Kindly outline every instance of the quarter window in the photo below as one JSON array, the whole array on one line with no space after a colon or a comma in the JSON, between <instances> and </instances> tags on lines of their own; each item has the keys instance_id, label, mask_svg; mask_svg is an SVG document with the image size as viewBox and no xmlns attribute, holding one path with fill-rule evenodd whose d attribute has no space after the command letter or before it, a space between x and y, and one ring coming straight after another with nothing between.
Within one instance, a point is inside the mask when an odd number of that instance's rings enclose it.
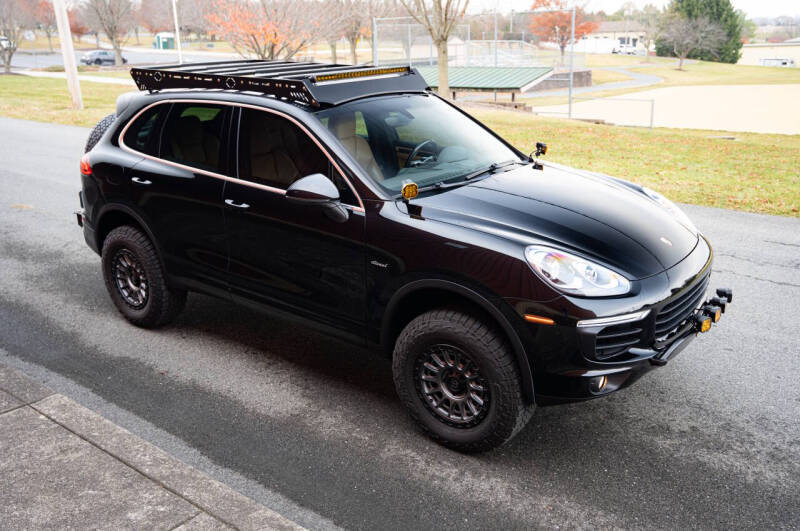
<instances>
[{"instance_id":1,"label":"quarter window","mask_svg":"<svg viewBox=\"0 0 800 531\"><path fill-rule=\"evenodd\" d=\"M160 157L166 160L218 173L224 173L225 163L223 140L229 110L228 106L188 103L175 103L169 114L161 138Z\"/></svg>"},{"instance_id":2,"label":"quarter window","mask_svg":"<svg viewBox=\"0 0 800 531\"><path fill-rule=\"evenodd\" d=\"M130 125L123 138L123 141L125 145L139 152L154 156L158 156L158 132L160 129L159 125L164 114L169 107L168 103L154 106L142 114Z\"/></svg>"}]
</instances>

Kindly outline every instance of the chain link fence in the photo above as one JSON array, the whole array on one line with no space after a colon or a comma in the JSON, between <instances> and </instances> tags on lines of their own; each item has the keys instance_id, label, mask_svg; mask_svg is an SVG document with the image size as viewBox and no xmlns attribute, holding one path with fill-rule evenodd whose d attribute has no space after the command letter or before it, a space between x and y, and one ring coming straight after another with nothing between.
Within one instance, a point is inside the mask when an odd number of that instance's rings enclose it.
<instances>
[{"instance_id":1,"label":"chain link fence","mask_svg":"<svg viewBox=\"0 0 800 531\"><path fill-rule=\"evenodd\" d=\"M522 67L543 66L569 70L569 50L561 51L556 45L549 43L534 43L531 34L498 32L498 39L488 38L485 31L479 33L472 29L473 25L468 16L463 23L454 28L448 41L448 64L452 66L481 66ZM438 63L436 47L426 29L410 17L377 18L373 22L373 60L380 65L404 64L415 65L433 65ZM585 64L584 55L575 55L575 69L584 68ZM528 39L515 38L523 35Z\"/></svg>"}]
</instances>

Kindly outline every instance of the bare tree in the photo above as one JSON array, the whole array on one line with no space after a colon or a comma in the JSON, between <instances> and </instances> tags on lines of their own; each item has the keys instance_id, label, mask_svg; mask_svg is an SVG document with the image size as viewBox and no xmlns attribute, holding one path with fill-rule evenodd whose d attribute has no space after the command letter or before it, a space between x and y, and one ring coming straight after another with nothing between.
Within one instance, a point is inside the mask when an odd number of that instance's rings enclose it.
<instances>
[{"instance_id":1,"label":"bare tree","mask_svg":"<svg viewBox=\"0 0 800 531\"><path fill-rule=\"evenodd\" d=\"M706 17L700 17L691 19L679 14L673 14L664 18L660 32L660 37L665 44L671 47L675 56L679 58L678 70L683 70L683 64L687 56L693 52L701 52L705 51L717 56L722 46L727 41L727 34L721 26Z\"/></svg>"},{"instance_id":2,"label":"bare tree","mask_svg":"<svg viewBox=\"0 0 800 531\"><path fill-rule=\"evenodd\" d=\"M88 23L97 31L102 31L108 38L115 52L115 64L119 65L123 64L121 48L128 33L135 23L134 18L133 4L131 0L85 0L84 7Z\"/></svg>"},{"instance_id":3,"label":"bare tree","mask_svg":"<svg viewBox=\"0 0 800 531\"><path fill-rule=\"evenodd\" d=\"M0 0L0 35L7 39L0 42L0 55L2 59L5 73L10 73L11 61L14 54L16 52L19 41L22 37L23 31L33 25L32 12L29 5L23 0Z\"/></svg>"},{"instance_id":4,"label":"bare tree","mask_svg":"<svg viewBox=\"0 0 800 531\"><path fill-rule=\"evenodd\" d=\"M641 23L643 32L641 40L645 50L645 62L649 62L650 47L658 40L660 30L661 10L652 4L648 4L640 11L635 13L635 17Z\"/></svg>"},{"instance_id":5,"label":"bare tree","mask_svg":"<svg viewBox=\"0 0 800 531\"><path fill-rule=\"evenodd\" d=\"M329 45L331 54L331 63L338 63L337 43L345 36L347 31L349 14L349 0L325 0L322 4L322 9L329 15L320 30L320 38L324 40Z\"/></svg>"},{"instance_id":6,"label":"bare tree","mask_svg":"<svg viewBox=\"0 0 800 531\"><path fill-rule=\"evenodd\" d=\"M39 0L34 3L33 10L34 20L45 34L48 40L49 51L53 53L53 48L52 39L53 35L56 31L56 22L55 13L52 2L49 0Z\"/></svg>"},{"instance_id":7,"label":"bare tree","mask_svg":"<svg viewBox=\"0 0 800 531\"><path fill-rule=\"evenodd\" d=\"M457 22L464 16L469 0L410 0L399 0L414 19L425 27L437 49L438 67L438 91L440 96L449 98L448 65L448 39Z\"/></svg>"},{"instance_id":8,"label":"bare tree","mask_svg":"<svg viewBox=\"0 0 800 531\"><path fill-rule=\"evenodd\" d=\"M205 19L213 26L212 34L225 38L240 55L253 55L261 59L291 58L320 35L320 28L328 14L321 11L318 3L310 0L216 0L215 12L208 14Z\"/></svg>"}]
</instances>

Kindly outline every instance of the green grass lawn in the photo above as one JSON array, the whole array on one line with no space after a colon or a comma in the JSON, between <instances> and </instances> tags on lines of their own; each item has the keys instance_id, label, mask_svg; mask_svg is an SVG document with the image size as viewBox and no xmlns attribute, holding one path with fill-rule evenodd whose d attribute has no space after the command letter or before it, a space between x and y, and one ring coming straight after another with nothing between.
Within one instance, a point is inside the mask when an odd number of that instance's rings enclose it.
<instances>
[{"instance_id":1,"label":"green grass lawn","mask_svg":"<svg viewBox=\"0 0 800 531\"><path fill-rule=\"evenodd\" d=\"M547 118L515 112L473 107L469 111L519 148L526 152L534 151L536 141L547 142L549 149L546 159L580 168L606 173L648 186L661 192L675 201L756 212L800 217L800 135L773 135L659 128L654 130L593 124L554 118ZM719 136L734 136L736 140L724 140Z\"/></svg>"},{"instance_id":2,"label":"green grass lawn","mask_svg":"<svg viewBox=\"0 0 800 531\"><path fill-rule=\"evenodd\" d=\"M549 147L548 160L609 174L653 187L676 201L756 212L800 217L800 135L774 135L667 129L644 129L590 124L509 111L472 107L467 110L525 152L533 151L536 141L546 141ZM0 75L0 115L10 117L91 127L104 116L114 111L116 97L131 89L121 86L82 82L85 111L71 110L65 80ZM735 136L735 141L714 137Z\"/></svg>"},{"instance_id":3,"label":"green grass lawn","mask_svg":"<svg viewBox=\"0 0 800 531\"><path fill-rule=\"evenodd\" d=\"M649 74L661 77L664 81L650 88L657 88L669 86L708 85L776 84L800 84L800 68L791 68L752 66L699 61L692 64L685 64L683 71L677 69L676 65L662 65L645 68L631 68L632 71Z\"/></svg>"},{"instance_id":4,"label":"green grass lawn","mask_svg":"<svg viewBox=\"0 0 800 531\"><path fill-rule=\"evenodd\" d=\"M0 75L0 115L9 117L90 127L109 113L114 112L116 99L120 94L130 91L132 87L85 82L81 83L84 111L72 110L66 80L62 79L36 78L18 75Z\"/></svg>"},{"instance_id":5,"label":"green grass lawn","mask_svg":"<svg viewBox=\"0 0 800 531\"><path fill-rule=\"evenodd\" d=\"M626 81L632 78L631 77L622 73L613 70L593 69L592 72L592 84L597 85L614 82Z\"/></svg>"}]
</instances>

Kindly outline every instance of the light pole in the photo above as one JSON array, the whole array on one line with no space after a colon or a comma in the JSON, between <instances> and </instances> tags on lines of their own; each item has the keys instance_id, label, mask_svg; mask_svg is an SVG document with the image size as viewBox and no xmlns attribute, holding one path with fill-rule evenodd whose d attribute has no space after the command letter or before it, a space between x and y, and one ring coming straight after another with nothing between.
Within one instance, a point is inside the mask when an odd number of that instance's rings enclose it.
<instances>
[{"instance_id":1,"label":"light pole","mask_svg":"<svg viewBox=\"0 0 800 531\"><path fill-rule=\"evenodd\" d=\"M494 66L497 67L498 65L498 21L497 4L494 11Z\"/></svg>"},{"instance_id":2,"label":"light pole","mask_svg":"<svg viewBox=\"0 0 800 531\"><path fill-rule=\"evenodd\" d=\"M81 90L77 74L77 69L68 17L64 0L53 0L53 7L55 12L57 27L61 44L62 55L64 63L64 68L67 80L72 103L74 109L82 110L83 106Z\"/></svg>"},{"instance_id":3,"label":"light pole","mask_svg":"<svg viewBox=\"0 0 800 531\"><path fill-rule=\"evenodd\" d=\"M570 47L570 61L569 84L569 99L568 118L572 119L572 109L573 99L572 94L573 90L574 58L575 25L576 10L574 4L571 11L571 24Z\"/></svg>"},{"instance_id":4,"label":"light pole","mask_svg":"<svg viewBox=\"0 0 800 531\"><path fill-rule=\"evenodd\" d=\"M175 40L177 48L178 55L178 59L179 65L183 63L181 42L180 38L180 34L177 11L176 0L172 0L173 18L175 30Z\"/></svg>"}]
</instances>

